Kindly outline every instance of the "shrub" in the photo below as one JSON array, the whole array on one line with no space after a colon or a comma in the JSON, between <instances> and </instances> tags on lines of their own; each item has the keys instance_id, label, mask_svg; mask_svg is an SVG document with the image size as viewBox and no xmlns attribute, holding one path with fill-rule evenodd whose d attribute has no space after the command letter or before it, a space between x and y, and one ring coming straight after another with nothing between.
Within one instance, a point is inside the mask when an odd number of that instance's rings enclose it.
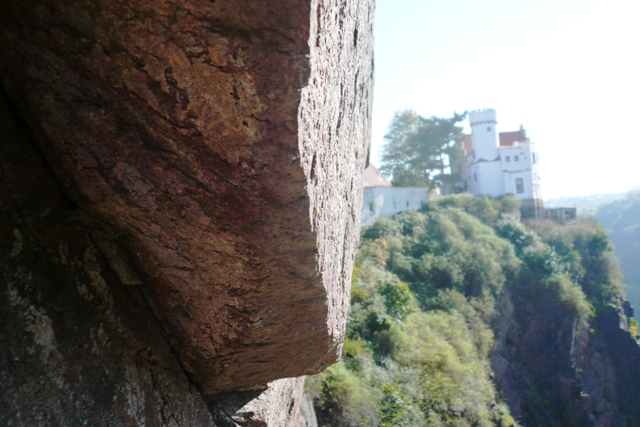
<instances>
[{"instance_id":1,"label":"shrub","mask_svg":"<svg viewBox=\"0 0 640 427\"><path fill-rule=\"evenodd\" d=\"M306 382L306 389L313 401L319 424L325 426L329 425L354 427L361 426L380 426L376 403L379 399L365 381L346 367L344 363L339 362L317 376L308 378Z\"/></svg>"},{"instance_id":2,"label":"shrub","mask_svg":"<svg viewBox=\"0 0 640 427\"><path fill-rule=\"evenodd\" d=\"M363 232L352 282L352 296L342 362L310 380L309 387L322 426L517 426L507 407L498 397L490 377L489 355L493 342L492 324L496 311L496 300L505 289L535 309L554 313L585 330L594 309L618 301L621 295L617 269L611 258L611 247L602 229L594 222L579 222L567 226L541 221L531 221L524 225L519 218L519 203L511 197L495 199L465 195L437 198L419 212L409 211L378 222Z\"/></svg>"}]
</instances>

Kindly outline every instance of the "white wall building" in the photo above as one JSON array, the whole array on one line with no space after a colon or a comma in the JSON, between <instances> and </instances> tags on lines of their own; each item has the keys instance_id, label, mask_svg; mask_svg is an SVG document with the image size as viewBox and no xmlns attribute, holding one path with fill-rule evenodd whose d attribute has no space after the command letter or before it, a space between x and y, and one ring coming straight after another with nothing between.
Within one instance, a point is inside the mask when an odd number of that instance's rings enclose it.
<instances>
[{"instance_id":1,"label":"white wall building","mask_svg":"<svg viewBox=\"0 0 640 427\"><path fill-rule=\"evenodd\" d=\"M523 201L523 208L542 208L542 201L538 163L539 158L534 141L530 141L521 125L519 131L498 133L497 128L496 113L494 109L483 109L469 112L469 117L471 129L471 135L467 135L464 142L465 158L462 173L463 186L465 190L473 194L483 194L495 197L511 194Z\"/></svg>"},{"instance_id":2,"label":"white wall building","mask_svg":"<svg viewBox=\"0 0 640 427\"><path fill-rule=\"evenodd\" d=\"M378 218L391 216L395 214L409 209L418 210L429 200L429 193L427 188L417 187L393 187L383 175L371 164L365 171L364 179L363 206L361 224L362 227L373 225Z\"/></svg>"}]
</instances>

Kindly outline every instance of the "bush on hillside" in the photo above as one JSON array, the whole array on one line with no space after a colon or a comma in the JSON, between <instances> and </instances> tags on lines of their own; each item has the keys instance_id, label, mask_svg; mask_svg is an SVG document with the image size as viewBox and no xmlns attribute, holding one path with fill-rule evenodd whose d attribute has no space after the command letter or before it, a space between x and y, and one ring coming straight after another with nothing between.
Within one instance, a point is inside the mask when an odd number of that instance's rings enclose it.
<instances>
[{"instance_id":1,"label":"bush on hillside","mask_svg":"<svg viewBox=\"0 0 640 427\"><path fill-rule=\"evenodd\" d=\"M605 231L601 225L594 220L586 219L563 225L547 220L528 221L528 227L539 235L545 243L552 247L557 255L563 270L568 273L572 281L579 284L589 300L598 312L609 305L619 305L624 295L621 273L613 252L613 248Z\"/></svg>"},{"instance_id":2,"label":"bush on hillside","mask_svg":"<svg viewBox=\"0 0 640 427\"><path fill-rule=\"evenodd\" d=\"M493 343L492 325L496 312L496 301L504 290L519 294L534 307L551 308L562 316L586 326L593 312L592 307L614 302L620 295L615 266L609 258L611 248L601 230L595 223L581 223L567 226L539 223L522 224L518 215L519 204L511 197L495 199L465 195L438 198L419 211L406 211L363 230L360 250L357 255L352 286L352 298L342 361L309 381L308 388L313 397L321 426L511 426L516 424L492 384L489 356Z\"/></svg>"}]
</instances>

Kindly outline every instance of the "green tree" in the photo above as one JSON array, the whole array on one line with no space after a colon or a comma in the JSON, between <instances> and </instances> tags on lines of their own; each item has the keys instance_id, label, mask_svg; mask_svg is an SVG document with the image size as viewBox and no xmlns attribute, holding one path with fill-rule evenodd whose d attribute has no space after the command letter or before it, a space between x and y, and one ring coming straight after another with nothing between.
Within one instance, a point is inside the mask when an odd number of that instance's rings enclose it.
<instances>
[{"instance_id":1,"label":"green tree","mask_svg":"<svg viewBox=\"0 0 640 427\"><path fill-rule=\"evenodd\" d=\"M452 118L439 118L434 116L430 118L424 118L412 110L405 110L396 113L390 124L385 138L386 144L383 149L381 172L392 176L392 184L396 186L419 186L433 189L439 186L444 186L450 188L460 179L460 167L463 157L462 142L464 138L461 127L456 125L465 118L466 113L460 114L455 113Z\"/></svg>"},{"instance_id":2,"label":"green tree","mask_svg":"<svg viewBox=\"0 0 640 427\"><path fill-rule=\"evenodd\" d=\"M598 207L595 213L595 218L602 223L608 233L615 248L615 253L619 260L621 269L624 276L624 282L627 286L627 295L629 300L635 308L640 308L640 264L637 260L640 260L640 192L629 192L625 198Z\"/></svg>"},{"instance_id":3,"label":"green tree","mask_svg":"<svg viewBox=\"0 0 640 427\"><path fill-rule=\"evenodd\" d=\"M588 343L593 341L589 326L595 310L610 306L620 307L622 295L616 266L611 259L611 247L604 231L595 221L578 221L565 225L546 220L520 221L518 201L511 196L498 198L460 194L432 199L421 210L403 212L377 222L363 231L352 280L352 293L342 361L307 381L307 389L313 400L320 425L327 427L446 427L497 427L518 426L492 378L524 384L526 396L519 400L520 414L532 426L547 426L552 416L556 425L584 425L566 419L564 410L582 390L567 393L569 382L577 377ZM491 367L505 366L505 360L511 368L500 377ZM637 335L637 324L630 320L630 332Z\"/></svg>"}]
</instances>

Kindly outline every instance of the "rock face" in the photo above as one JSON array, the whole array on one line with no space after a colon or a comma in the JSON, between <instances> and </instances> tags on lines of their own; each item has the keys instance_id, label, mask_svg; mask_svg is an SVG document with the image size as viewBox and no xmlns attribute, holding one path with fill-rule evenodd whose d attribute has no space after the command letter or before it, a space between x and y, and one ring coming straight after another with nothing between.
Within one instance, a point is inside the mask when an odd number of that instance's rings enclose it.
<instances>
[{"instance_id":1,"label":"rock face","mask_svg":"<svg viewBox=\"0 0 640 427\"><path fill-rule=\"evenodd\" d=\"M0 126L3 132L0 147L0 174L3 182L0 198L0 358L0 426L72 426L84 424L102 426L216 426L207 405L194 385L189 382L178 361L162 336L161 329L146 303L142 288L122 285L103 258L80 220L82 213L63 199L59 187L45 169L37 152L19 131L4 102L0 98Z\"/></svg>"},{"instance_id":2,"label":"rock face","mask_svg":"<svg viewBox=\"0 0 640 427\"><path fill-rule=\"evenodd\" d=\"M139 0L37 0L29 3L7 0L0 7L0 70L3 92L37 148L32 162L43 162L55 179L33 185L39 193L62 193L47 204L52 238L33 219L33 230L5 229L16 248L23 244L29 254L45 238L41 255L62 248L42 262L60 269L60 289L69 293L69 302L53 298L55 285L44 269L42 283L16 280L41 258L28 256L20 269L3 270L3 302L30 319L44 329L32 337L43 358L57 361L52 344L81 323L83 329L68 337L70 349L75 335L79 352L91 353L92 363L80 358L78 369L85 370L114 356L101 350L100 325L125 337L120 344L109 338L113 351L141 334L165 342L178 359L166 363L183 369L202 394L262 388L271 380L317 372L339 358L348 305L350 276L358 237L362 174L368 153L371 100L373 3L366 0L282 0L267 2L220 0L145 1ZM132 310L130 303L154 314L143 326L121 323L118 310ZM151 373L129 372L126 361L111 363L126 377L144 378L151 390L159 386ZM92 376L79 372L65 391L79 393ZM82 301L104 299L99 286L115 293L104 308L84 306ZM161 343L143 344L132 344L154 354ZM192 385L183 381L179 395L192 396ZM140 349L129 356L149 361L154 358ZM76 277L101 278L91 287ZM60 353L60 363L70 363L71 353ZM55 208L65 200L77 210ZM5 375L18 375L19 369L9 366ZM14 203L2 216L23 208ZM51 310L59 313L59 319L43 315ZM25 320L22 332L36 328Z\"/></svg>"},{"instance_id":3,"label":"rock face","mask_svg":"<svg viewBox=\"0 0 640 427\"><path fill-rule=\"evenodd\" d=\"M496 325L496 342L491 361L496 383L514 417L527 427L555 425L582 427L626 427L640 425L640 414L637 403L640 392L640 347L627 330L627 316L620 310L610 307L596 317L593 322L594 328L590 331L587 325L579 325L551 307L543 309L539 306L534 310L530 304L515 295L505 293L500 300L500 318Z\"/></svg>"},{"instance_id":4,"label":"rock face","mask_svg":"<svg viewBox=\"0 0 640 427\"><path fill-rule=\"evenodd\" d=\"M628 332L628 316L612 308L610 308L597 317L595 324L599 331L599 351L608 359L607 370L612 371L613 376L607 371L609 383L614 392L607 397L614 401L620 414L627 420L628 425L640 425L640 407L637 402L640 395L640 347L638 343ZM592 368L594 379L601 375L601 371ZM626 306L631 310L626 312L633 317L633 310L627 301ZM618 424L624 426L623 421Z\"/></svg>"},{"instance_id":5,"label":"rock face","mask_svg":"<svg viewBox=\"0 0 640 427\"><path fill-rule=\"evenodd\" d=\"M217 397L213 402L214 410L218 420L228 423L242 427L266 427L271 426L294 427L317 427L316 417L311 400L304 390L305 377L279 379L269 383L266 391L254 398L255 393L232 393Z\"/></svg>"}]
</instances>

